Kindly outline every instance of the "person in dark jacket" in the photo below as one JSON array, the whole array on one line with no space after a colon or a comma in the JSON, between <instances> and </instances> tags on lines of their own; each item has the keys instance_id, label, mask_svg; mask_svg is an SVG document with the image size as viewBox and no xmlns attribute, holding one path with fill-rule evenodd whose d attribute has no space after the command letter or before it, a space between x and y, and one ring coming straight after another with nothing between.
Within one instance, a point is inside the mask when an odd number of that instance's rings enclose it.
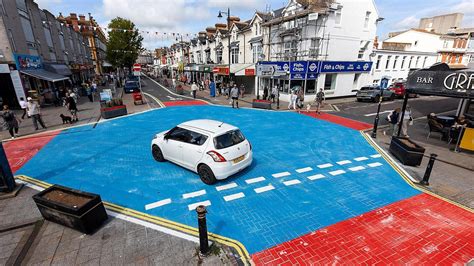
<instances>
[{"instance_id":1,"label":"person in dark jacket","mask_svg":"<svg viewBox=\"0 0 474 266\"><path fill-rule=\"evenodd\" d=\"M4 128L9 131L10 135L11 135L11 139L13 139L17 136L19 128L19 122L20 120L16 117L14 112L9 109L8 105L4 105L3 108L1 115L5 123L4 124Z\"/></svg>"}]
</instances>

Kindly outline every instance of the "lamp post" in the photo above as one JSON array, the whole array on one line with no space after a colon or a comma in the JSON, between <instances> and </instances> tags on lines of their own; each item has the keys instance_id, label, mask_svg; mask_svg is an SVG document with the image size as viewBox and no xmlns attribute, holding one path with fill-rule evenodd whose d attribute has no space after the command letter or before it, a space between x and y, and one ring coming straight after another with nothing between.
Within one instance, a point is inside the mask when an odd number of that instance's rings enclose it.
<instances>
[{"instance_id":1,"label":"lamp post","mask_svg":"<svg viewBox=\"0 0 474 266\"><path fill-rule=\"evenodd\" d=\"M379 121L379 117L381 106L383 99L384 89L387 87L388 83L388 79L386 78L382 78L380 86L380 96L377 111L376 116L374 122L372 134L371 133L372 138L376 138L377 136L377 129Z\"/></svg>"},{"instance_id":2,"label":"lamp post","mask_svg":"<svg viewBox=\"0 0 474 266\"><path fill-rule=\"evenodd\" d=\"M230 31L230 8L228 8L227 12L223 11L219 11L218 18L222 18L223 17L222 14L226 14L227 16L228 39L228 60L229 78L229 84L231 80L231 74L230 70L231 64L231 51L230 42L231 38Z\"/></svg>"}]
</instances>

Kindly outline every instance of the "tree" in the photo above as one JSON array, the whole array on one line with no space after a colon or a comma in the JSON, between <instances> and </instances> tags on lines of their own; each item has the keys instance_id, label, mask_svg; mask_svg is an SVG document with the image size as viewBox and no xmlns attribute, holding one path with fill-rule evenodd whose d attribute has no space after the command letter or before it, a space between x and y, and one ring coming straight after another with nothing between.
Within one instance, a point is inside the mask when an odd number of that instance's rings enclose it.
<instances>
[{"instance_id":1,"label":"tree","mask_svg":"<svg viewBox=\"0 0 474 266\"><path fill-rule=\"evenodd\" d=\"M143 39L135 25L132 21L118 17L112 20L108 25L109 31L109 39L107 45L106 57L108 62L109 62L115 67L131 67L136 61L140 52L142 51L142 43Z\"/></svg>"}]
</instances>

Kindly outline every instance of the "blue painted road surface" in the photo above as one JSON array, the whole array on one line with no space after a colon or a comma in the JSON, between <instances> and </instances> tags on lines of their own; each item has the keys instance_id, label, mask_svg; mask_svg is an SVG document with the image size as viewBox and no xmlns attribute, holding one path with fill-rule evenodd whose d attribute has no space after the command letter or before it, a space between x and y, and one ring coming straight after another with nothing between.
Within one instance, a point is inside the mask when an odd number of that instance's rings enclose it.
<instances>
[{"instance_id":1,"label":"blue painted road surface","mask_svg":"<svg viewBox=\"0 0 474 266\"><path fill-rule=\"evenodd\" d=\"M334 124L295 113L240 109L212 106L192 106L161 109L101 123L95 128L85 126L64 131L55 138L21 169L17 172L53 184L59 184L99 194L106 201L188 225L198 227L194 208L200 203L208 206L208 227L209 231L240 241L251 254L290 240L318 229L420 193L405 183L402 179L366 141L359 132ZM168 162L158 163L151 156L150 143L154 134L168 129L182 122L193 119L216 119L239 127L253 145L254 162L247 170L213 186L204 185L196 174Z\"/></svg>"}]
</instances>

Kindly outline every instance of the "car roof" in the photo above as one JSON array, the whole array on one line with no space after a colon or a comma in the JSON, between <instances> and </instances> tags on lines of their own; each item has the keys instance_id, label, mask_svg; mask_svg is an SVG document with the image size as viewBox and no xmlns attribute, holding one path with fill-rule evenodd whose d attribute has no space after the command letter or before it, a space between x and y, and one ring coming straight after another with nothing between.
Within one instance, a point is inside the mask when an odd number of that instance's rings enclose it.
<instances>
[{"instance_id":1,"label":"car roof","mask_svg":"<svg viewBox=\"0 0 474 266\"><path fill-rule=\"evenodd\" d=\"M229 124L225 123L221 121L206 119L200 119L196 120L193 120L182 123L177 126L180 127L192 130L202 131L207 133L216 134L216 135L227 132L233 130L238 129L238 128Z\"/></svg>"}]
</instances>

